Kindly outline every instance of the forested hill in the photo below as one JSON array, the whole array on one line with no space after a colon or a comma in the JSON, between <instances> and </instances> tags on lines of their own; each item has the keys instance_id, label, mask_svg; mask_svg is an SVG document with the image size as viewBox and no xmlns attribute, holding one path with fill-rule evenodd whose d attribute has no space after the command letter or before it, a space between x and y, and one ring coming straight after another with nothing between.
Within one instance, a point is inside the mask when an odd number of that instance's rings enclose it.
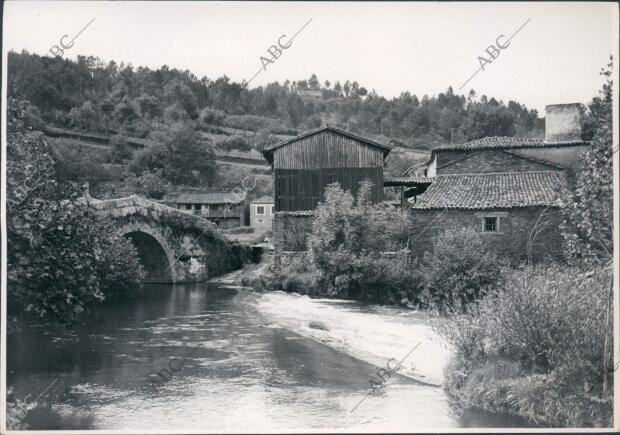
<instances>
[{"instance_id":1,"label":"forested hill","mask_svg":"<svg viewBox=\"0 0 620 435\"><path fill-rule=\"evenodd\" d=\"M543 135L543 121L536 112L514 101L504 102L471 91L467 96L455 94L451 88L436 96L418 96L408 91L393 99L387 99L351 80L340 82L320 81L314 74L307 80L279 83L248 89L224 76L216 79L198 78L189 71L182 71L164 66L156 70L82 56L75 61L59 58L42 57L36 54L9 52L8 59L9 97L29 100L33 107L30 115L55 126L111 135L116 133L141 138L146 137L160 124L187 120L212 126L230 127L276 134L291 134L328 123L386 142L392 141L407 147L428 149L446 142L462 142L488 136L514 136L539 137Z\"/></svg>"}]
</instances>

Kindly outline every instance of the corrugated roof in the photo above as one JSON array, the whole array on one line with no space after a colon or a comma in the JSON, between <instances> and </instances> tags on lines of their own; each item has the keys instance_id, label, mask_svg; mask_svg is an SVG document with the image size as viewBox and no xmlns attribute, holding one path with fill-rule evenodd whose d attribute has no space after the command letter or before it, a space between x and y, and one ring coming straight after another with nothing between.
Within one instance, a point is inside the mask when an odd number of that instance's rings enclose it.
<instances>
[{"instance_id":1,"label":"corrugated roof","mask_svg":"<svg viewBox=\"0 0 620 435\"><path fill-rule=\"evenodd\" d=\"M368 145L382 149L385 157L391 150L391 148L387 146L355 134L329 125L325 125L318 128L306 131L295 137L264 147L263 154L268 161L272 164L273 155L273 151L278 148L296 141L323 131L330 131L350 138L359 141Z\"/></svg>"},{"instance_id":2,"label":"corrugated roof","mask_svg":"<svg viewBox=\"0 0 620 435\"><path fill-rule=\"evenodd\" d=\"M504 137L487 137L480 139L461 144L450 144L437 147L432 151L462 151L488 149L510 149L521 148L544 147L572 146L577 145L587 145L591 142L583 141L546 142L542 139L528 138Z\"/></svg>"},{"instance_id":3,"label":"corrugated roof","mask_svg":"<svg viewBox=\"0 0 620 435\"><path fill-rule=\"evenodd\" d=\"M435 177L434 181L412 207L416 209L475 209L508 208L535 206L551 206L555 204L558 194L564 183L563 175L556 171L541 171L539 172L523 172L501 173L444 175Z\"/></svg>"},{"instance_id":4,"label":"corrugated roof","mask_svg":"<svg viewBox=\"0 0 620 435\"><path fill-rule=\"evenodd\" d=\"M212 192L210 193L183 193L178 196L175 202L178 203L209 204L236 203L242 202L243 198L239 199L239 197L232 194L228 192Z\"/></svg>"}]
</instances>

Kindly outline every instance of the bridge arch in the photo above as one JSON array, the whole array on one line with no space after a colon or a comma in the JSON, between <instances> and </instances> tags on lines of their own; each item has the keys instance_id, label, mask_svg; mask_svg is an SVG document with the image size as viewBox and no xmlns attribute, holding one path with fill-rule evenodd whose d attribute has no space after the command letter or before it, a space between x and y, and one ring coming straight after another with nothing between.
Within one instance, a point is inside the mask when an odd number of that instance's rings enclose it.
<instances>
[{"instance_id":1,"label":"bridge arch","mask_svg":"<svg viewBox=\"0 0 620 435\"><path fill-rule=\"evenodd\" d=\"M137 249L142 264L147 274L144 282L151 283L174 283L178 281L175 270L175 263L176 259L173 251L160 231L146 224L134 223L121 227L118 232L120 236L128 238Z\"/></svg>"}]
</instances>

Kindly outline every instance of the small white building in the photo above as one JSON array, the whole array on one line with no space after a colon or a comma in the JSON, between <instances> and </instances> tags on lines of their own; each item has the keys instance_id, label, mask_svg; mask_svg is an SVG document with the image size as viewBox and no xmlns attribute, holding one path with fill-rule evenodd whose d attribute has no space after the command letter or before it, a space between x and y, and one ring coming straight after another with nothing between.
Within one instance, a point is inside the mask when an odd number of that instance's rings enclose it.
<instances>
[{"instance_id":1,"label":"small white building","mask_svg":"<svg viewBox=\"0 0 620 435\"><path fill-rule=\"evenodd\" d=\"M250 226L254 228L268 230L272 230L272 226L274 210L274 201L272 197L268 196L264 196L250 201Z\"/></svg>"}]
</instances>

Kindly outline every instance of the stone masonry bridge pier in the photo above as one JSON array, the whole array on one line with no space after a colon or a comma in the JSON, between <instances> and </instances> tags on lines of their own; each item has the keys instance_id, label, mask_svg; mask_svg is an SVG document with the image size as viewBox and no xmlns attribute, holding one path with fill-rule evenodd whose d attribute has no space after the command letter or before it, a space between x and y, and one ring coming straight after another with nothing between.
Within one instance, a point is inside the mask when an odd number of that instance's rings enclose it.
<instances>
[{"instance_id":1,"label":"stone masonry bridge pier","mask_svg":"<svg viewBox=\"0 0 620 435\"><path fill-rule=\"evenodd\" d=\"M89 198L88 203L100 213L118 223L118 235L129 238L137 249L142 263L147 273L146 282L157 283L173 283L205 281L209 277L240 267L243 261L242 248L234 245L222 238L216 230L216 225L201 217L136 196L132 195L124 198L101 200Z\"/></svg>"}]
</instances>

